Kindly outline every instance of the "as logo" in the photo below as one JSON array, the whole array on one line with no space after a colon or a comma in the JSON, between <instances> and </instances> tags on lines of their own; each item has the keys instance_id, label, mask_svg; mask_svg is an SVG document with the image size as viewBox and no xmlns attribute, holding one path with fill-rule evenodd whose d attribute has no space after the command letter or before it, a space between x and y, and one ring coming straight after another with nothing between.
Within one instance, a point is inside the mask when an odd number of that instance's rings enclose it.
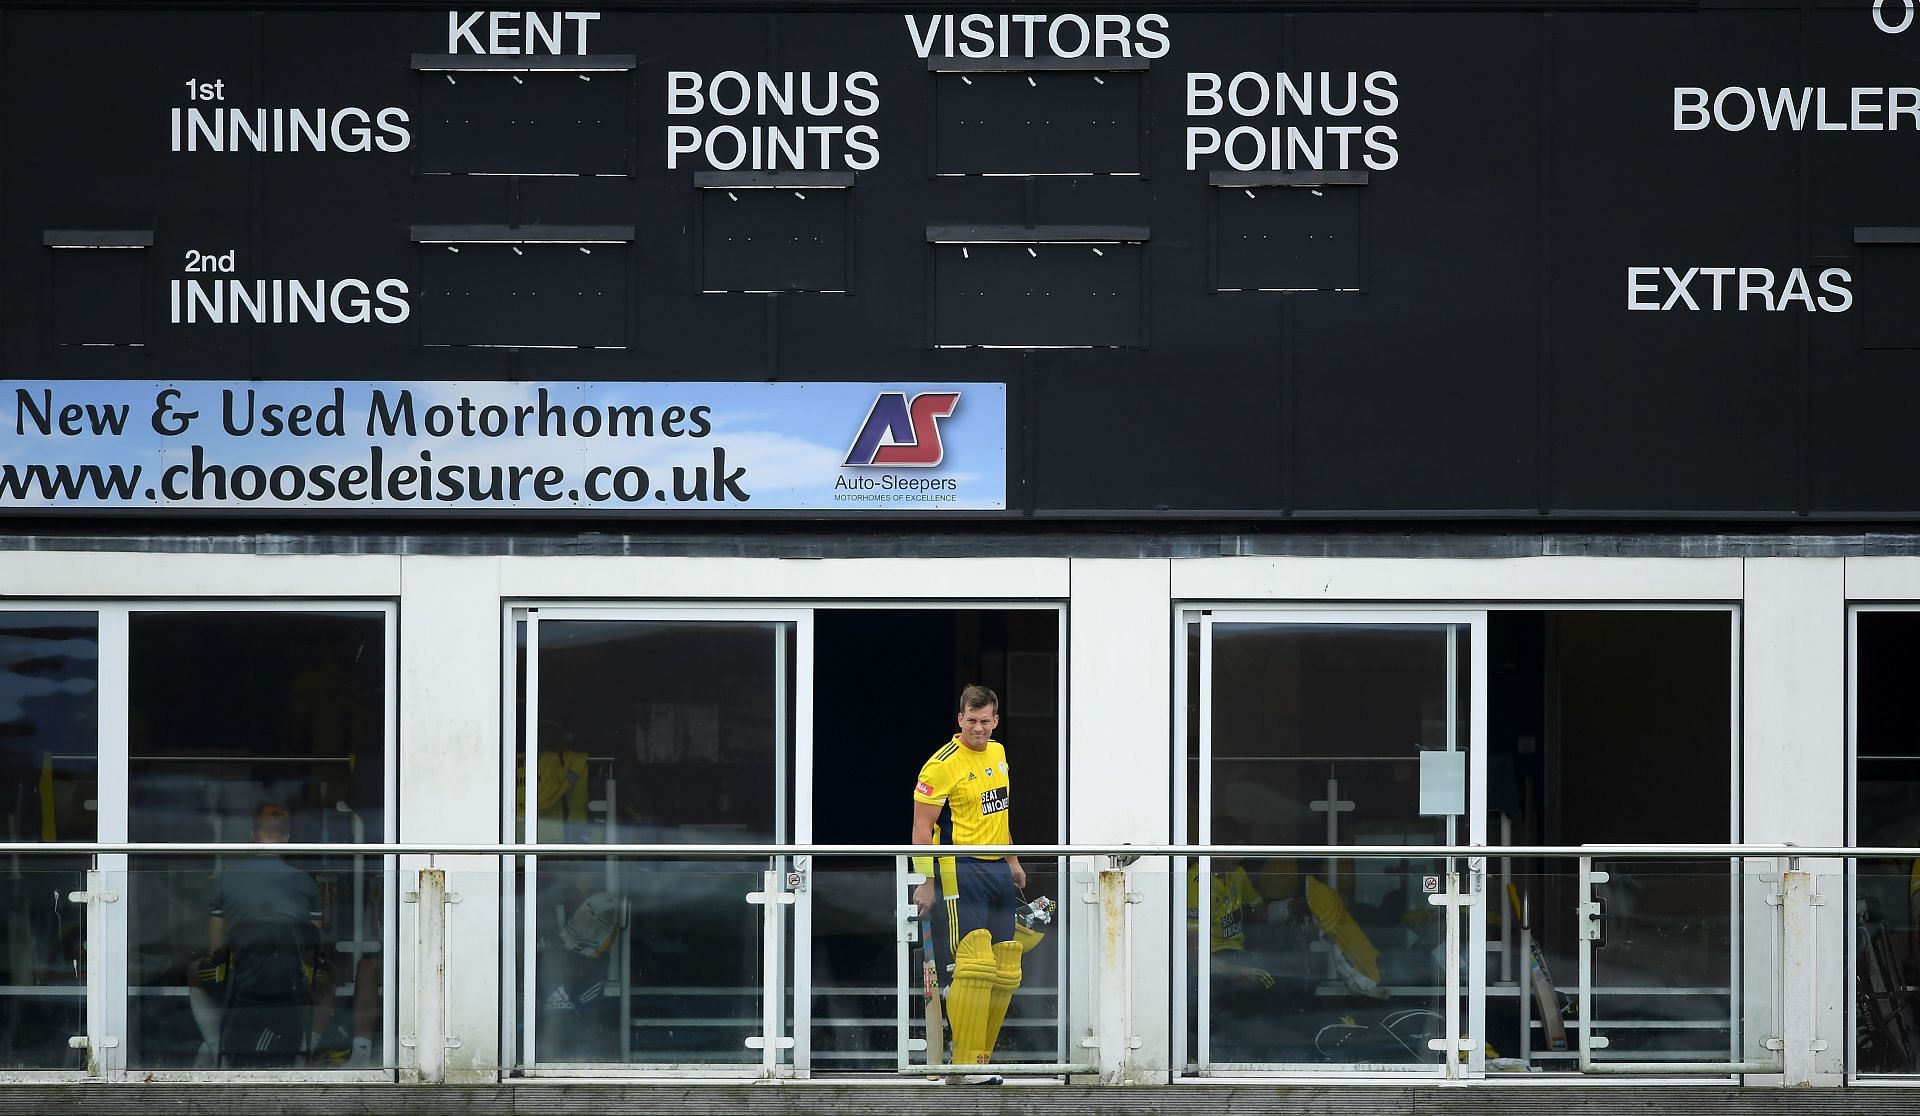
<instances>
[{"instance_id":1,"label":"as logo","mask_svg":"<svg viewBox=\"0 0 1920 1116\"><path fill-rule=\"evenodd\" d=\"M883 392L877 396L844 462L846 467L934 467L940 465L944 456L938 421L951 415L957 407L960 392L922 392L909 401L903 392Z\"/></svg>"}]
</instances>

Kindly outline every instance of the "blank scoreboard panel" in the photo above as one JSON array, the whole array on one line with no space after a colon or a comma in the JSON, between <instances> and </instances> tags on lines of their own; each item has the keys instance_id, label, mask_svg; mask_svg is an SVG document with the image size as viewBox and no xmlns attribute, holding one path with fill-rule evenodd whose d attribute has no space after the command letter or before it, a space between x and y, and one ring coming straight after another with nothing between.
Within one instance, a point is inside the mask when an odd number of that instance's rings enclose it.
<instances>
[{"instance_id":1,"label":"blank scoreboard panel","mask_svg":"<svg viewBox=\"0 0 1920 1116\"><path fill-rule=\"evenodd\" d=\"M944 347L1137 349L1146 343L1142 274L1143 243L1045 240L997 241L936 244L933 321L934 345Z\"/></svg>"},{"instance_id":2,"label":"blank scoreboard panel","mask_svg":"<svg viewBox=\"0 0 1920 1116\"><path fill-rule=\"evenodd\" d=\"M1147 166L1143 111L1145 71L1073 70L969 70L935 73L931 93L934 104L934 161L937 174L1065 175L1074 174L1144 174Z\"/></svg>"},{"instance_id":3,"label":"blank scoreboard panel","mask_svg":"<svg viewBox=\"0 0 1920 1116\"><path fill-rule=\"evenodd\" d=\"M1899 6L1860 0L1805 8L1636 3L1430 11L1388 5L1009 8L627 5L558 9L215 4L58 8L0 2L0 84L10 103L0 147L0 351L17 381L967 382L1005 385L1007 507L985 516L1857 521L1920 519L1920 313L1920 20ZM0 451L20 457L33 438L10 421Z\"/></svg>"},{"instance_id":4,"label":"blank scoreboard panel","mask_svg":"<svg viewBox=\"0 0 1920 1116\"><path fill-rule=\"evenodd\" d=\"M421 174L568 175L623 175L631 170L632 127L629 112L633 97L628 67L583 71L531 70L520 72L455 69L457 56L415 60L419 73L420 135L416 163Z\"/></svg>"},{"instance_id":5,"label":"blank scoreboard panel","mask_svg":"<svg viewBox=\"0 0 1920 1116\"><path fill-rule=\"evenodd\" d=\"M422 345L621 348L625 346L628 258L625 244L469 243L422 244L417 262L419 338Z\"/></svg>"},{"instance_id":6,"label":"blank scoreboard panel","mask_svg":"<svg viewBox=\"0 0 1920 1116\"><path fill-rule=\"evenodd\" d=\"M799 292L844 293L850 289L849 250L852 175L834 176L820 175L784 183L779 175L737 175L716 172L699 180L700 289L705 292Z\"/></svg>"},{"instance_id":7,"label":"blank scoreboard panel","mask_svg":"<svg viewBox=\"0 0 1920 1116\"><path fill-rule=\"evenodd\" d=\"M1214 244L1217 291L1361 291L1365 256L1362 213L1363 190L1353 185L1308 180L1295 184L1271 185L1266 181L1227 182L1213 195L1217 208Z\"/></svg>"}]
</instances>

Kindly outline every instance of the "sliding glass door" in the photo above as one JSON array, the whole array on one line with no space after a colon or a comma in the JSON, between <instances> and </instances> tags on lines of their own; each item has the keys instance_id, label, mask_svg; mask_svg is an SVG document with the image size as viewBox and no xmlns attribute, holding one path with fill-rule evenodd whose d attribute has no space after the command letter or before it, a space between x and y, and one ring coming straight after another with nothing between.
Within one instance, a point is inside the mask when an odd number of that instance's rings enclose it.
<instances>
[{"instance_id":1,"label":"sliding glass door","mask_svg":"<svg viewBox=\"0 0 1920 1116\"><path fill-rule=\"evenodd\" d=\"M1201 843L1376 847L1463 844L1484 841L1484 613L1268 612L1223 610L1188 613L1187 743L1182 792L1187 837ZM1483 1052L1459 1038L1481 1032L1486 917L1479 865L1460 858L1378 857L1199 859L1179 867L1175 907L1183 912L1184 1063L1194 1074L1289 1068L1336 1072L1395 1070L1438 1076L1453 1048L1465 1073L1479 1073ZM1446 965L1448 887L1458 889L1461 971L1449 975Z\"/></svg>"},{"instance_id":2,"label":"sliding glass door","mask_svg":"<svg viewBox=\"0 0 1920 1116\"><path fill-rule=\"evenodd\" d=\"M719 611L528 609L524 621L524 750L520 753L517 831L529 842L583 846L581 855L529 857L520 947L522 979L519 1047L523 1064L557 1069L612 1064L738 1072L747 1065L773 1076L794 1063L795 1036L807 1034L793 975L805 972L806 866L778 856L624 858L593 854L590 845L609 843L760 845L807 839L794 820L806 817L793 774L806 757L802 710L811 622L802 614L757 610Z\"/></svg>"}]
</instances>

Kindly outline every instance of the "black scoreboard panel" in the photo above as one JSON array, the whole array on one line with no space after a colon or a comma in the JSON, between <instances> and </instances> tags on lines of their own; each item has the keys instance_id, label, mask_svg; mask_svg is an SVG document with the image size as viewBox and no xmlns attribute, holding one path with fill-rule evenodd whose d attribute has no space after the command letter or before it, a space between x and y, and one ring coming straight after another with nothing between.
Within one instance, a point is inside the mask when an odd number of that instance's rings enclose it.
<instances>
[{"instance_id":1,"label":"black scoreboard panel","mask_svg":"<svg viewBox=\"0 0 1920 1116\"><path fill-rule=\"evenodd\" d=\"M0 349L12 378L996 381L1009 384L1008 515L1910 518L1920 509L1920 148L1920 20L1899 0L1801 4L1085 6L611 4L515 9L411 5L0 5Z\"/></svg>"},{"instance_id":2,"label":"black scoreboard panel","mask_svg":"<svg viewBox=\"0 0 1920 1116\"><path fill-rule=\"evenodd\" d=\"M936 73L929 92L933 103L932 160L935 174L1142 174L1147 168L1144 109L1145 70L1072 69L965 69ZM1008 66L1032 65L1023 58L995 63Z\"/></svg>"}]
</instances>

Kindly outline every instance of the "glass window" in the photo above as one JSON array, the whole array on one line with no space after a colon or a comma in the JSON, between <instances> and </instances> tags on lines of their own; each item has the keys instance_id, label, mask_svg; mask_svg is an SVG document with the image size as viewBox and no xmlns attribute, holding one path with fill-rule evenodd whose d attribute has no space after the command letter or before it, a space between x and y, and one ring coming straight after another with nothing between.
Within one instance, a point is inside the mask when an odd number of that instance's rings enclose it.
<instances>
[{"instance_id":1,"label":"glass window","mask_svg":"<svg viewBox=\"0 0 1920 1116\"><path fill-rule=\"evenodd\" d=\"M1855 675L1856 843L1862 846L1911 846L1920 841L1920 733L1912 707L1913 680L1920 667L1920 611L1862 611L1856 613L1854 664ZM1916 1002L1914 973L1920 966L1920 861L1862 861L1858 863L1855 896L1855 945L1857 1070L1869 1074L1920 1073L1920 1006Z\"/></svg>"},{"instance_id":2,"label":"glass window","mask_svg":"<svg viewBox=\"0 0 1920 1116\"><path fill-rule=\"evenodd\" d=\"M384 612L230 612L134 612L129 626L129 836L134 842L379 842L386 834L388 618ZM138 857L129 865L129 1065L133 1067L315 1068L390 1064L393 1052L380 1050L385 895L379 859L336 855L292 857L250 855L199 858Z\"/></svg>"},{"instance_id":3,"label":"glass window","mask_svg":"<svg viewBox=\"0 0 1920 1116\"><path fill-rule=\"evenodd\" d=\"M87 612L0 612L0 808L9 842L91 841L96 839L97 749L99 650L97 617ZM0 955L0 1069L84 1069L85 1053L68 1048L68 1038L86 1034L85 905L69 901L69 893L84 889L89 857L16 856L0 868L0 904L4 904L5 950Z\"/></svg>"},{"instance_id":4,"label":"glass window","mask_svg":"<svg viewBox=\"0 0 1920 1116\"><path fill-rule=\"evenodd\" d=\"M792 622L542 618L534 630L534 762L520 756L520 824L528 839L552 843L764 843L788 838L796 626ZM763 917L745 896L763 889L768 862L548 857L538 860L532 904L533 941L530 996L533 1057L541 1063L759 1063L763 1055L745 1041L762 1033Z\"/></svg>"},{"instance_id":5,"label":"glass window","mask_svg":"<svg viewBox=\"0 0 1920 1116\"><path fill-rule=\"evenodd\" d=\"M1480 623L1428 622L1421 614L1191 613L1185 632L1187 837L1215 844L1438 845L1465 843L1484 825L1487 845L1728 841L1734 821L1734 616L1727 608L1499 610ZM1576 858L1488 858L1484 917L1462 925L1462 950L1487 935L1484 988L1463 968L1464 1012L1484 1015L1482 1055L1489 1072L1576 1070L1589 1025L1594 1059L1659 1073L1663 1064L1761 1062L1773 997L1741 974L1773 972L1765 919L1741 913L1767 891L1724 860L1604 862L1584 881ZM1284 859L1195 863L1174 887L1188 914L1188 1065L1434 1066L1444 1010L1443 914L1426 901L1448 867L1440 860L1344 857L1310 863ZM1470 711L1486 703L1485 784L1472 784ZM1534 953L1561 984L1533 996L1529 971ZM1599 904L1598 940L1578 934L1587 901ZM1573 993L1588 974L1590 1020L1582 1022ZM1470 682L1484 646L1484 689Z\"/></svg>"}]
</instances>

